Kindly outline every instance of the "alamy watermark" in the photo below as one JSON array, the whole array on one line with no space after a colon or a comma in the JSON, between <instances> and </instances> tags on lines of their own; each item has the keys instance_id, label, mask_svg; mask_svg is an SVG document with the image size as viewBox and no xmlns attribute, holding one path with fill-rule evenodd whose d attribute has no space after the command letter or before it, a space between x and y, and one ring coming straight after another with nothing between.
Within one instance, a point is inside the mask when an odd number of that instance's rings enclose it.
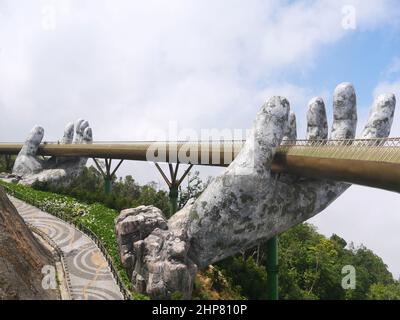
<instances>
[{"instance_id":1,"label":"alamy watermark","mask_svg":"<svg viewBox=\"0 0 400 320\"><path fill-rule=\"evenodd\" d=\"M344 5L342 8L342 19L341 24L343 29L347 30L351 29L353 30L357 28L356 8L352 5Z\"/></svg>"},{"instance_id":2,"label":"alamy watermark","mask_svg":"<svg viewBox=\"0 0 400 320\"><path fill-rule=\"evenodd\" d=\"M356 270L354 266L350 265L346 265L342 268L342 272L341 273L345 275L342 279L341 285L344 290L353 289L357 288L356 287Z\"/></svg>"},{"instance_id":3,"label":"alamy watermark","mask_svg":"<svg viewBox=\"0 0 400 320\"><path fill-rule=\"evenodd\" d=\"M56 270L54 266L50 265L44 265L41 271L44 276L43 275L42 282L42 288L46 290L55 290L57 287L56 274Z\"/></svg>"},{"instance_id":4,"label":"alamy watermark","mask_svg":"<svg viewBox=\"0 0 400 320\"><path fill-rule=\"evenodd\" d=\"M254 142L253 130L233 129L202 129L199 131L192 129L185 129L179 130L176 122L170 122L168 128L168 132L157 132L157 138L158 142L151 142L146 152L146 160L153 162L173 162L220 166L228 166L239 153L245 142L252 151L248 155L246 159L246 166L243 166L243 172L238 172L238 174L251 174L254 164L254 160L257 154L256 146Z\"/></svg>"},{"instance_id":5,"label":"alamy watermark","mask_svg":"<svg viewBox=\"0 0 400 320\"><path fill-rule=\"evenodd\" d=\"M48 0L41 6L41 25L43 30L48 31L54 31L57 27L58 19L61 15L65 15L69 14L70 10L70 5L69 0Z\"/></svg>"}]
</instances>

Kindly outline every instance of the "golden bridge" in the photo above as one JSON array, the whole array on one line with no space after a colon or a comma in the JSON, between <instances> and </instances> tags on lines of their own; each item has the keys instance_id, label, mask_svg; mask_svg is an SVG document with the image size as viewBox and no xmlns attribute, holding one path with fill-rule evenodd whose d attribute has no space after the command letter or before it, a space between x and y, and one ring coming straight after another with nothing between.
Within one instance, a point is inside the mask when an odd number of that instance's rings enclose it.
<instances>
[{"instance_id":1,"label":"golden bridge","mask_svg":"<svg viewBox=\"0 0 400 320\"><path fill-rule=\"evenodd\" d=\"M306 140L284 141L277 151L272 164L272 171L278 173L289 173L311 178L335 180L393 191L400 192L400 138L382 138L376 139L320 140ZM154 161L170 188L179 185L187 174L193 165L222 166L228 166L240 151L244 143L242 140L222 141L189 141L171 142L149 141L121 142L98 142L91 144L60 144L56 142L45 142L40 145L37 154L41 156L82 157L93 158L98 168L103 174L105 178L112 179L123 160ZM23 143L0 143L0 154L7 155L17 155L22 147ZM169 164L171 179L169 180L159 167L158 162L165 162ZM191 164L181 178L177 179L178 164ZM114 170L111 170L111 159L119 159L120 161ZM97 158L105 158L105 172L98 163ZM153 158L148 158L150 153ZM175 163L175 169L171 166Z\"/></svg>"}]
</instances>

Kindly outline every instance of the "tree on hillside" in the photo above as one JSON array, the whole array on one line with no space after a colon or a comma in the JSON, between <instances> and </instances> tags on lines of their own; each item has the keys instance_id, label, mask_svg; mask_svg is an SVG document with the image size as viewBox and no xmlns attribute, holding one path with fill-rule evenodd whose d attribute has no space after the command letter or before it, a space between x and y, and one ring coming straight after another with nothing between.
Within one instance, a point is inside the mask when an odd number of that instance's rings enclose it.
<instances>
[{"instance_id":1,"label":"tree on hillside","mask_svg":"<svg viewBox=\"0 0 400 320\"><path fill-rule=\"evenodd\" d=\"M11 173L16 157L17 156L1 155L0 158L0 172L4 172Z\"/></svg>"},{"instance_id":2,"label":"tree on hillside","mask_svg":"<svg viewBox=\"0 0 400 320\"><path fill-rule=\"evenodd\" d=\"M195 171L194 173L188 173L187 180L187 185L183 188L181 185L179 189L178 208L180 209L184 207L188 202L191 199L196 199L205 189L209 184L211 180L210 176L207 181L203 182L199 175L200 175L199 171Z\"/></svg>"},{"instance_id":3,"label":"tree on hillside","mask_svg":"<svg viewBox=\"0 0 400 320\"><path fill-rule=\"evenodd\" d=\"M55 187L45 183L37 182L33 184L33 187L39 190L48 191L72 196L82 201L89 203L97 202L102 203L111 208L119 211L123 209L145 205L153 205L165 212L169 212L169 205L167 191L157 189L155 184L151 183L141 186L136 183L132 176L127 176L123 179L114 178L113 185L113 190L111 194L106 194L104 190L104 180L101 174L94 166L89 167L85 167L81 175L74 179L70 185L66 187L62 186Z\"/></svg>"},{"instance_id":4,"label":"tree on hillside","mask_svg":"<svg viewBox=\"0 0 400 320\"><path fill-rule=\"evenodd\" d=\"M376 284L372 284L369 289L368 295L368 299L373 300L400 300L400 283L396 281L396 283L388 285L385 285L381 283Z\"/></svg>"},{"instance_id":5,"label":"tree on hillside","mask_svg":"<svg viewBox=\"0 0 400 320\"><path fill-rule=\"evenodd\" d=\"M348 249L345 240L335 235L328 239L317 232L314 226L306 223L294 227L279 236L279 295L281 299L363 299L381 297L396 297L398 285L382 260L371 251L363 246L356 248L351 244ZM266 262L266 246L262 244L259 248L255 247L237 256L229 258L217 264L224 274L231 279L232 285L241 287L241 294L245 297L262 299L266 297L266 284L249 285L248 279L258 279L259 282L267 276L265 268ZM353 265L356 270L356 288L344 290L341 285L343 275L341 271L345 265ZM252 266L258 255L258 269Z\"/></svg>"}]
</instances>

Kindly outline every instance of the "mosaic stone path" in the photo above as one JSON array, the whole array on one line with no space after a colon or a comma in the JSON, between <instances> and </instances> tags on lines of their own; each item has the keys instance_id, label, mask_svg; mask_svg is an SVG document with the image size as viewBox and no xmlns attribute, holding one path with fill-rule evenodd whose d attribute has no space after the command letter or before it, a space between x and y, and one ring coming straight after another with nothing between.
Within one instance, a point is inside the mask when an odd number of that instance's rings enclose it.
<instances>
[{"instance_id":1,"label":"mosaic stone path","mask_svg":"<svg viewBox=\"0 0 400 320\"><path fill-rule=\"evenodd\" d=\"M24 220L42 231L54 241L64 254L64 260L71 296L73 300L122 300L123 298L119 288L114 279L112 274L102 253L93 241L83 233L64 221L40 210L16 198L9 196L11 200Z\"/></svg>"}]
</instances>

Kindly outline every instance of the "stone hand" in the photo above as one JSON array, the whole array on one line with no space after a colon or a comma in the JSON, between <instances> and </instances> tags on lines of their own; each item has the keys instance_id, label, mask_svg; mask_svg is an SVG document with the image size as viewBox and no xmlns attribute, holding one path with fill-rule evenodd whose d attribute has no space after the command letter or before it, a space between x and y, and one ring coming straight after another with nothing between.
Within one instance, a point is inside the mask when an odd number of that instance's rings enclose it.
<instances>
[{"instance_id":1,"label":"stone hand","mask_svg":"<svg viewBox=\"0 0 400 320\"><path fill-rule=\"evenodd\" d=\"M160 211L155 221L153 216L154 207L139 207L121 215L116 221L116 232L124 264L132 276L132 282L138 291L157 298L168 298L176 291L182 292L185 298L189 298L196 270L230 256L270 238L310 218L323 210L343 193L350 185L346 183L313 179L287 174L276 174L271 172L271 164L278 146L288 140L296 139L296 120L294 114L290 112L289 102L283 97L273 97L262 107L257 116L249 138L238 155L224 173L217 177L213 181L193 204L182 209L167 221ZM330 139L350 139L355 137L357 121L356 98L353 86L348 83L342 83L335 88L333 103L333 122ZM395 108L395 98L393 94L383 94L376 99L369 119L362 133L362 138L383 138L389 135ZM327 119L324 102L321 98L314 98L309 103L307 118L307 139L328 139ZM144 225L151 226L141 233Z\"/></svg>"},{"instance_id":2,"label":"stone hand","mask_svg":"<svg viewBox=\"0 0 400 320\"><path fill-rule=\"evenodd\" d=\"M35 126L31 131L16 159L13 169L13 174L19 177L22 184L31 185L36 181L47 182L53 184L67 184L71 182L74 177L78 176L87 162L87 158L73 158L51 157L47 159L41 158L37 156L37 152L44 135L44 129L39 126ZM92 130L87 121L80 119L76 122L76 126L72 123L68 123L65 128L63 137L59 143L63 144L80 143L93 143ZM73 133L76 127L75 134Z\"/></svg>"},{"instance_id":3,"label":"stone hand","mask_svg":"<svg viewBox=\"0 0 400 320\"><path fill-rule=\"evenodd\" d=\"M310 179L288 174L273 174L270 170L275 151L279 145L287 140L296 140L296 127L294 114L289 112L289 102L283 97L273 97L262 107L255 121L253 139L247 141L244 147L234 161L221 176L217 177L202 194L184 217L172 217L169 223L173 229L176 220L187 219L187 236L190 241L189 257L201 268L234 254L263 240L268 239L318 214L342 194L351 184L325 180ZM347 82L336 86L333 99L333 120L330 139L355 139L357 121L356 98L353 86ZM383 138L389 136L395 109L395 96L391 94L383 94L376 98L368 120L360 138ZM328 139L328 131L325 107L322 98L314 98L309 102L307 118L307 139Z\"/></svg>"}]
</instances>

